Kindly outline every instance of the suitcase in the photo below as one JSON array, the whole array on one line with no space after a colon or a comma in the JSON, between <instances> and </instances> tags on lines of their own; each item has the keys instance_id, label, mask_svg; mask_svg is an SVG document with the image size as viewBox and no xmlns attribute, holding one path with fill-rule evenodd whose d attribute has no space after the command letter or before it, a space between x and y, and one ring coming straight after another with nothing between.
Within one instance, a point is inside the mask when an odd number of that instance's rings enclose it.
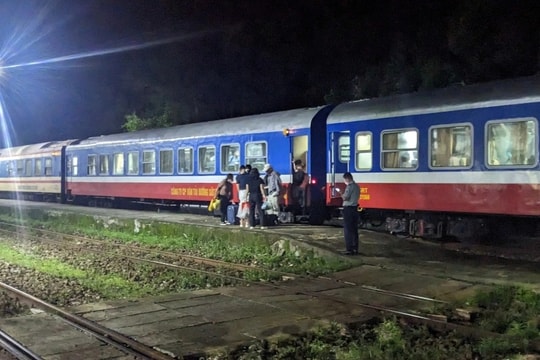
<instances>
[{"instance_id":1,"label":"suitcase","mask_svg":"<svg viewBox=\"0 0 540 360\"><path fill-rule=\"evenodd\" d=\"M236 215L237 215L238 209L238 205L234 204L230 204L232 205L228 205L227 210L227 214L226 218L227 220L230 224L239 225L239 220Z\"/></svg>"},{"instance_id":2,"label":"suitcase","mask_svg":"<svg viewBox=\"0 0 540 360\"><path fill-rule=\"evenodd\" d=\"M264 217L264 226L274 226L278 224L278 216L274 214L266 214L265 212Z\"/></svg>"}]
</instances>

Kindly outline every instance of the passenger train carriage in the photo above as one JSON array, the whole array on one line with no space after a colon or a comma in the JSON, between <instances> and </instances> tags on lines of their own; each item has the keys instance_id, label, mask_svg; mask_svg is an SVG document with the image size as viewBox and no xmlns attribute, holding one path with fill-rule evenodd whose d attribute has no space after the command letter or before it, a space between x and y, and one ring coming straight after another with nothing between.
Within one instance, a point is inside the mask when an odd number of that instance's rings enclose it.
<instances>
[{"instance_id":1,"label":"passenger train carriage","mask_svg":"<svg viewBox=\"0 0 540 360\"><path fill-rule=\"evenodd\" d=\"M319 177L323 182L325 177L325 163L320 161L325 151L314 152L319 156L313 165L308 149L310 141L323 142L325 138L326 113L323 108L313 109L303 109L179 126L171 128L159 129L89 138L71 144L66 151L68 168L66 174L67 192L69 200L97 203L101 205L108 205L120 200L136 199L141 202L153 202L160 201L165 204L206 204L215 194L216 185L229 173L237 174L241 164L248 164L261 170L266 163L271 163L280 174L284 184L291 181L292 159L302 159L312 170L312 178ZM313 193L313 202L318 201L318 208L324 209L324 196L319 190L319 196ZM281 201L286 207L289 200L286 194ZM320 222L324 221L322 211Z\"/></svg>"},{"instance_id":2,"label":"passenger train carriage","mask_svg":"<svg viewBox=\"0 0 540 360\"><path fill-rule=\"evenodd\" d=\"M10 197L14 197L25 200L56 201L63 201L63 195L65 192L65 153L65 148L71 141L59 141L28 145L5 149L0 149L0 194Z\"/></svg>"},{"instance_id":3,"label":"passenger train carriage","mask_svg":"<svg viewBox=\"0 0 540 360\"><path fill-rule=\"evenodd\" d=\"M538 119L540 112L540 76L469 86L457 86L441 90L345 103L333 106L285 111L129 133L109 135L74 141L34 145L0 151L0 191L4 194L49 194L70 202L112 206L119 202L155 203L179 206L207 204L214 194L217 183L228 173L237 174L240 164L249 164L260 169L270 162L288 186L292 178L292 161L299 158L305 163L310 182L307 194L307 216L313 225L340 214L343 172L349 171L361 185L362 217L366 225L384 225L389 231L429 237L457 236L466 237L507 222L534 229L538 225L540 201ZM292 211L290 195L287 190L281 200L283 212Z\"/></svg>"},{"instance_id":4,"label":"passenger train carriage","mask_svg":"<svg viewBox=\"0 0 540 360\"><path fill-rule=\"evenodd\" d=\"M540 77L522 79L461 87L453 87L429 93L406 95L340 104L330 114L328 120L329 137L334 143L327 181L330 185L327 197L331 199L335 192L334 186L343 187L338 181L344 171L351 171L361 186L361 206L367 209L389 209L407 211L406 217L396 211L392 216L384 212L385 220L392 219L390 228L419 235L443 236L443 232L461 237L471 236L490 222L501 222L500 216L533 216L536 223L540 214L540 174L538 164L538 118L540 114Z\"/></svg>"}]
</instances>

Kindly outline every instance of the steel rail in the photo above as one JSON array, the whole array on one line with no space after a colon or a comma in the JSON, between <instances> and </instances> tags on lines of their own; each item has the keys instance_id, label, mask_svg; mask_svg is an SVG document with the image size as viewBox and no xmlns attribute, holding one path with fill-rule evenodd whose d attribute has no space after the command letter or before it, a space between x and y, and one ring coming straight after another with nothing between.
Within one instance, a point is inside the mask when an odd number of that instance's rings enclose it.
<instances>
[{"instance_id":1,"label":"steel rail","mask_svg":"<svg viewBox=\"0 0 540 360\"><path fill-rule=\"evenodd\" d=\"M125 244L107 243L107 245L137 252L153 253L157 255L161 255L184 260L190 260L196 263L213 266L223 266L221 267L237 270L246 270L251 271L256 270L286 277L298 279L313 279L313 277L258 267L250 265L232 263L220 260L212 259L191 255L179 254L168 251L154 249L142 248ZM430 302L444 304L448 302L432 298L411 294L392 291L379 288L369 285L364 285L338 279L327 276L318 276L317 278L327 281L337 282L348 286L361 288L363 290L411 300ZM242 278L224 274L220 274L206 270L196 269L186 266L167 263L162 261L135 257L128 255L118 255L131 260L179 270L183 270L205 274L242 282L247 282L255 284L259 284L261 282L253 282ZM33 228L22 225L0 222L2 224L38 231L57 236L67 237L89 242L98 245L103 245L103 241L76 235L67 234L54 231ZM61 241L59 240L47 239L47 241ZM9 230L0 229L0 231L7 232ZM78 245L69 244L69 246L74 246L78 247ZM272 286L271 284L264 283L262 284ZM98 250L101 252L102 248Z\"/></svg>"},{"instance_id":2,"label":"steel rail","mask_svg":"<svg viewBox=\"0 0 540 360\"><path fill-rule=\"evenodd\" d=\"M488 337L502 338L504 335L487 331L473 327L448 322L431 318L427 315L423 315L398 309L342 299L331 295L327 295L312 291L298 290L298 288L268 283L255 282L225 275L211 273L213 275L227 277L246 282L284 290L316 298L326 299L331 301L360 307L375 311L400 317L406 321L413 323L426 325L439 330L453 330L477 339ZM411 300L445 303L444 301L412 294L401 293L377 288L372 286L358 284L329 277L320 276L316 278L342 283L349 286L358 287L363 290L374 292L389 296L394 296ZM125 256L134 260L142 261L173 268L185 268L185 267L153 260L136 258L131 256ZM57 235L68 236L85 240L86 241L96 241L93 239L88 239L83 237L66 234L56 233ZM280 273L279 271L267 270L246 265L241 265L250 270L258 269L266 271ZM176 257L193 259L198 257L182 255L166 252L161 252L172 254ZM111 244L116 246L127 247L141 251L149 249L134 248L124 244ZM304 276L295 274L289 275L300 278L309 278ZM226 264L230 264L214 259L215 263ZM210 273L208 271L197 270L204 273ZM19 225L8 224L15 226L21 226ZM46 231L50 233L55 232Z\"/></svg>"},{"instance_id":3,"label":"steel rail","mask_svg":"<svg viewBox=\"0 0 540 360\"><path fill-rule=\"evenodd\" d=\"M170 360L174 358L165 354L137 341L130 338L114 330L105 327L94 322L68 312L20 290L0 281L0 287L16 295L24 298L43 310L56 315L73 325L74 323L80 329L85 331L115 347L123 352L127 352L140 358L155 360Z\"/></svg>"},{"instance_id":4,"label":"steel rail","mask_svg":"<svg viewBox=\"0 0 540 360\"><path fill-rule=\"evenodd\" d=\"M14 356L18 359L25 360L42 360L43 358L36 354L31 350L19 342L14 338L5 332L0 329L0 347L1 347Z\"/></svg>"}]
</instances>

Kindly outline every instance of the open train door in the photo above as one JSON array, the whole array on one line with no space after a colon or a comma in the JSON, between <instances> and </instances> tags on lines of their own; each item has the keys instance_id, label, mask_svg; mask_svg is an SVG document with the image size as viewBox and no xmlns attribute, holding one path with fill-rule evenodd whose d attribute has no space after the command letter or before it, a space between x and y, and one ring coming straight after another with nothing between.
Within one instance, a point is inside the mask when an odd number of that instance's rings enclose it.
<instances>
[{"instance_id":1,"label":"open train door","mask_svg":"<svg viewBox=\"0 0 540 360\"><path fill-rule=\"evenodd\" d=\"M335 188L336 181L340 182L341 180L342 174L349 171L350 157L350 131L338 131L334 132L330 132L329 147L329 158L330 178L328 204L334 206L339 206L339 204L333 202L341 202L340 198L336 197L336 186Z\"/></svg>"},{"instance_id":2,"label":"open train door","mask_svg":"<svg viewBox=\"0 0 540 360\"><path fill-rule=\"evenodd\" d=\"M327 119L330 112L334 109L335 105L328 105L320 109L312 120L310 128L309 147L307 172L310 177L310 182L308 188L308 198L307 203L309 215L309 223L313 225L323 224L326 219L330 219L330 213L327 204L327 191L326 193L328 156L327 149L328 140L327 133Z\"/></svg>"},{"instance_id":3,"label":"open train door","mask_svg":"<svg viewBox=\"0 0 540 360\"><path fill-rule=\"evenodd\" d=\"M296 160L301 160L306 166L305 171L309 174L308 162L307 164L308 156L308 135L301 135L297 136L291 136L291 163Z\"/></svg>"},{"instance_id":4,"label":"open train door","mask_svg":"<svg viewBox=\"0 0 540 360\"><path fill-rule=\"evenodd\" d=\"M307 205L302 209L299 204L300 203L294 201L292 185L295 170L294 167L294 161L299 160L304 164L304 170L307 177L309 177L310 167L308 161L309 138L308 135L294 135L290 137L290 159L291 173L289 186L287 192L287 199L286 206L296 215L305 215L305 208L310 205L307 202L307 188L304 194L303 203Z\"/></svg>"}]
</instances>

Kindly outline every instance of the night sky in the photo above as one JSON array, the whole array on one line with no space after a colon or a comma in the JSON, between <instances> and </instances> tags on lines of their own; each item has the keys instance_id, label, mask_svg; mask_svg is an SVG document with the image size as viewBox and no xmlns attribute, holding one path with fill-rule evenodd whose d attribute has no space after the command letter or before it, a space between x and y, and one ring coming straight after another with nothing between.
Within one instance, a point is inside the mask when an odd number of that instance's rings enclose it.
<instances>
[{"instance_id":1,"label":"night sky","mask_svg":"<svg viewBox=\"0 0 540 360\"><path fill-rule=\"evenodd\" d=\"M2 103L0 147L7 146L7 133L12 145L16 145L121 132L126 114L151 115L168 108L175 123L195 122L237 116L434 88L456 83L469 83L536 74L539 64L540 2L533 0L515 2L492 0L417 1L407 0L356 1L338 0L253 1L149 0L0 0L0 67L0 99Z\"/></svg>"}]
</instances>

